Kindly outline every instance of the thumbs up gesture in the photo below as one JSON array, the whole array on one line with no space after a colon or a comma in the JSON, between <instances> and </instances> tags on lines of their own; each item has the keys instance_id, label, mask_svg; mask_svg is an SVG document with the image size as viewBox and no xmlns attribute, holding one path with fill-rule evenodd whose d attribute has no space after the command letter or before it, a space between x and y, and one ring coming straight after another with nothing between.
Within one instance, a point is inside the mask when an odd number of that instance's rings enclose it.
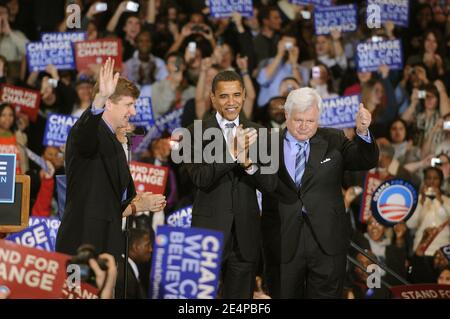
<instances>
[{"instance_id":1,"label":"thumbs up gesture","mask_svg":"<svg viewBox=\"0 0 450 319\"><path fill-rule=\"evenodd\" d=\"M364 107L363 103L360 103L359 109L357 114L356 117L356 130L357 134L366 136L367 134L368 136L368 129L371 123L371 119L372 117L370 112Z\"/></svg>"}]
</instances>

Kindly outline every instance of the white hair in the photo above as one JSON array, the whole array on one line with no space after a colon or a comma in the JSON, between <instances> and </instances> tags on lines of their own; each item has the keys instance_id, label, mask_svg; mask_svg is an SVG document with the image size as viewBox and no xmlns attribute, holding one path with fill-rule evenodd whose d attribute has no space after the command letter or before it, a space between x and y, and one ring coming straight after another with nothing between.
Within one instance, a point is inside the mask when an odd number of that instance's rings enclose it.
<instances>
[{"instance_id":1,"label":"white hair","mask_svg":"<svg viewBox=\"0 0 450 319\"><path fill-rule=\"evenodd\" d=\"M284 108L289 116L291 115L293 110L300 111L298 112L303 112L307 110L312 107L317 107L320 115L322 111L322 99L316 90L308 87L304 87L298 89L292 90L289 94L285 103Z\"/></svg>"}]
</instances>

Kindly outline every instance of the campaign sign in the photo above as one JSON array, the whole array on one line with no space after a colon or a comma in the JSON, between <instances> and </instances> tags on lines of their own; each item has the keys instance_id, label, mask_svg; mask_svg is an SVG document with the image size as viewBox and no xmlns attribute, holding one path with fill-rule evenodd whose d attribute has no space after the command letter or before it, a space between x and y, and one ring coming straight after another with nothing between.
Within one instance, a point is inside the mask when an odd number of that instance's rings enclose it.
<instances>
[{"instance_id":1,"label":"campaign sign","mask_svg":"<svg viewBox=\"0 0 450 319\"><path fill-rule=\"evenodd\" d=\"M5 84L1 87L0 100L3 102L10 103L15 107L16 111L25 114L29 117L32 122L36 121L39 110L40 102L40 93L41 92L20 87Z\"/></svg>"},{"instance_id":2,"label":"campaign sign","mask_svg":"<svg viewBox=\"0 0 450 319\"><path fill-rule=\"evenodd\" d=\"M223 233L218 231L196 228L176 228L168 226L158 226L153 250L152 265L150 283L150 295L152 299L213 299L216 297L217 289L220 273L223 242Z\"/></svg>"},{"instance_id":3,"label":"campaign sign","mask_svg":"<svg viewBox=\"0 0 450 319\"><path fill-rule=\"evenodd\" d=\"M49 32L41 33L41 41L43 42L64 41L69 41L73 43L73 42L82 41L86 40L87 37L87 33L82 31L77 31L79 32Z\"/></svg>"},{"instance_id":4,"label":"campaign sign","mask_svg":"<svg viewBox=\"0 0 450 319\"><path fill-rule=\"evenodd\" d=\"M66 175L56 175L56 186L57 192L58 212L58 216L61 221L64 213L65 204L66 200L66 190L67 186Z\"/></svg>"},{"instance_id":5,"label":"campaign sign","mask_svg":"<svg viewBox=\"0 0 450 319\"><path fill-rule=\"evenodd\" d=\"M6 239L10 241L14 242L20 245L28 247L42 249L48 251L54 251L54 246L50 238L49 230L46 224L41 223L31 226L17 233L9 235Z\"/></svg>"},{"instance_id":6,"label":"campaign sign","mask_svg":"<svg viewBox=\"0 0 450 319\"><path fill-rule=\"evenodd\" d=\"M35 71L44 71L47 65L52 64L59 70L75 69L75 59L71 41L52 41L50 42L31 42L26 45L26 54L29 70L30 72Z\"/></svg>"},{"instance_id":7,"label":"campaign sign","mask_svg":"<svg viewBox=\"0 0 450 319\"><path fill-rule=\"evenodd\" d=\"M0 285L8 287L11 292L10 299L52 299L61 298L62 290L66 276L66 263L70 256L66 255L23 246L4 240L0 240Z\"/></svg>"},{"instance_id":8,"label":"campaign sign","mask_svg":"<svg viewBox=\"0 0 450 319\"><path fill-rule=\"evenodd\" d=\"M84 72L90 70L90 65L101 65L110 57L114 60L115 64L114 66L116 70L120 70L122 67L122 43L120 39L103 39L97 40L82 41L74 43L76 63L77 69L80 72Z\"/></svg>"},{"instance_id":9,"label":"campaign sign","mask_svg":"<svg viewBox=\"0 0 450 319\"><path fill-rule=\"evenodd\" d=\"M328 99L323 100L323 107L320 122L321 127L346 128L355 127L356 114L357 114L359 107L360 100L359 95L352 95L348 96L340 97Z\"/></svg>"},{"instance_id":10,"label":"campaign sign","mask_svg":"<svg viewBox=\"0 0 450 319\"><path fill-rule=\"evenodd\" d=\"M168 168L145 163L136 162L132 161L130 164L130 170L137 192L151 192L155 194L164 194L165 189L168 176Z\"/></svg>"},{"instance_id":11,"label":"campaign sign","mask_svg":"<svg viewBox=\"0 0 450 319\"><path fill-rule=\"evenodd\" d=\"M137 126L141 126L148 127L152 125L155 123L153 115L151 98L149 97L140 97L136 100L135 107L136 111L136 115L130 118L130 123Z\"/></svg>"},{"instance_id":12,"label":"campaign sign","mask_svg":"<svg viewBox=\"0 0 450 319\"><path fill-rule=\"evenodd\" d=\"M372 72L378 70L379 66L386 65L392 70L401 70L403 67L403 60L402 45L400 40L390 40L386 41L380 41L374 42L372 41L362 42L357 45L356 63L358 72Z\"/></svg>"},{"instance_id":13,"label":"campaign sign","mask_svg":"<svg viewBox=\"0 0 450 319\"><path fill-rule=\"evenodd\" d=\"M391 179L380 184L373 194L371 205L372 214L378 222L386 226L393 226L398 223L406 221L414 212L418 202L418 196L417 191L411 183L401 179Z\"/></svg>"},{"instance_id":14,"label":"campaign sign","mask_svg":"<svg viewBox=\"0 0 450 319\"><path fill-rule=\"evenodd\" d=\"M84 282L80 282L78 286L74 285L72 286L67 285L67 280L66 280L63 287L62 292L62 299L99 299L98 292L99 294L99 289L89 284Z\"/></svg>"},{"instance_id":15,"label":"campaign sign","mask_svg":"<svg viewBox=\"0 0 450 319\"><path fill-rule=\"evenodd\" d=\"M249 17L253 16L253 0L208 0L208 5L210 9L210 15L214 18L219 18L230 17L233 12L238 12L244 17Z\"/></svg>"},{"instance_id":16,"label":"campaign sign","mask_svg":"<svg viewBox=\"0 0 450 319\"><path fill-rule=\"evenodd\" d=\"M155 122L155 126L149 127L146 135L139 144L133 151L139 153L145 151L153 139L159 138L164 131L171 133L176 129L181 127L181 117L183 113L183 109L176 109L178 110L171 111L158 118Z\"/></svg>"},{"instance_id":17,"label":"campaign sign","mask_svg":"<svg viewBox=\"0 0 450 319\"><path fill-rule=\"evenodd\" d=\"M58 218L46 217L40 217L30 216L29 221L29 225L31 226L41 224L45 224L47 227L49 231L49 236L51 244L52 251L56 250L55 249L56 239L59 228L61 222Z\"/></svg>"},{"instance_id":18,"label":"campaign sign","mask_svg":"<svg viewBox=\"0 0 450 319\"><path fill-rule=\"evenodd\" d=\"M69 115L54 114L50 113L48 116L44 133L43 145L59 147L65 144L70 130L78 119L78 117L69 116Z\"/></svg>"},{"instance_id":19,"label":"campaign sign","mask_svg":"<svg viewBox=\"0 0 450 319\"><path fill-rule=\"evenodd\" d=\"M0 154L0 203L14 203L15 191L15 185L16 163L16 154Z\"/></svg>"},{"instance_id":20,"label":"campaign sign","mask_svg":"<svg viewBox=\"0 0 450 319\"><path fill-rule=\"evenodd\" d=\"M363 191L361 207L360 212L360 219L361 223L367 223L368 220L371 214L371 207L372 195L377 188L382 182L382 180L379 175L380 174L368 172L365 178L364 191Z\"/></svg>"},{"instance_id":21,"label":"campaign sign","mask_svg":"<svg viewBox=\"0 0 450 319\"><path fill-rule=\"evenodd\" d=\"M444 246L440 248L440 249L447 259L448 259L448 260L450 264L450 245L446 245L448 246Z\"/></svg>"},{"instance_id":22,"label":"campaign sign","mask_svg":"<svg viewBox=\"0 0 450 319\"><path fill-rule=\"evenodd\" d=\"M331 6L332 4L332 0L290 0L289 2L293 4L300 5L307 5L312 4L318 6Z\"/></svg>"},{"instance_id":23,"label":"campaign sign","mask_svg":"<svg viewBox=\"0 0 450 319\"><path fill-rule=\"evenodd\" d=\"M415 285L394 286L390 288L394 298L397 299L450 299L450 285L426 284L413 284Z\"/></svg>"},{"instance_id":24,"label":"campaign sign","mask_svg":"<svg viewBox=\"0 0 450 319\"><path fill-rule=\"evenodd\" d=\"M192 206L188 206L171 213L167 218L167 224L171 226L178 227L187 228L191 227L192 215Z\"/></svg>"},{"instance_id":25,"label":"campaign sign","mask_svg":"<svg viewBox=\"0 0 450 319\"><path fill-rule=\"evenodd\" d=\"M316 7L314 12L314 16L315 34L318 35L330 34L333 29L336 29L342 32L351 32L357 30L357 7L353 3L348 5L337 6L323 7Z\"/></svg>"},{"instance_id":26,"label":"campaign sign","mask_svg":"<svg viewBox=\"0 0 450 319\"><path fill-rule=\"evenodd\" d=\"M367 0L367 5L368 7L367 14L370 14L372 12L371 8L374 7L378 9L375 11L380 13L381 22L392 21L396 25L406 27L408 27L409 23L409 0Z\"/></svg>"}]
</instances>

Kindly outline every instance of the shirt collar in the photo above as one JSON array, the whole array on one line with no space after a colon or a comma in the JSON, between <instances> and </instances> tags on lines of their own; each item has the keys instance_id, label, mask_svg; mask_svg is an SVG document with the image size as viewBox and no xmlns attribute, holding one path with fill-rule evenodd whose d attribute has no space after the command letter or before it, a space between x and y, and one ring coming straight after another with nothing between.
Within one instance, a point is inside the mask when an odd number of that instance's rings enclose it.
<instances>
[{"instance_id":1,"label":"shirt collar","mask_svg":"<svg viewBox=\"0 0 450 319\"><path fill-rule=\"evenodd\" d=\"M114 135L115 133L115 132L112 127L106 120L102 118L102 119L107 126Z\"/></svg>"},{"instance_id":2,"label":"shirt collar","mask_svg":"<svg viewBox=\"0 0 450 319\"><path fill-rule=\"evenodd\" d=\"M293 145L298 143L303 144L304 144L308 145L310 140L309 139L304 141L299 141L293 137L289 131L287 129L286 131L285 140L290 143L289 144Z\"/></svg>"},{"instance_id":3,"label":"shirt collar","mask_svg":"<svg viewBox=\"0 0 450 319\"><path fill-rule=\"evenodd\" d=\"M135 262L130 258L128 258L128 262L131 267L132 270L135 275L136 278L139 279L139 271L137 266ZM122 253L122 257L125 258L125 257Z\"/></svg>"},{"instance_id":4,"label":"shirt collar","mask_svg":"<svg viewBox=\"0 0 450 319\"><path fill-rule=\"evenodd\" d=\"M235 120L231 121L227 120L228 119L223 118L219 112L216 112L216 118L219 125L221 129L225 130L225 124L233 122L235 125L235 127L238 127L239 125L239 115Z\"/></svg>"}]
</instances>

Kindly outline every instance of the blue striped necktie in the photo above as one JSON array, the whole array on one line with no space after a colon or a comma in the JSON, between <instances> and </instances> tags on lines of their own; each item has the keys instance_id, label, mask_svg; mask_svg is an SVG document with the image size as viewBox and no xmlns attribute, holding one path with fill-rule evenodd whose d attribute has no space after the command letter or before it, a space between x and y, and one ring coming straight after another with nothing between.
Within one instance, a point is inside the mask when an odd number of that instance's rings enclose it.
<instances>
[{"instance_id":1,"label":"blue striped necktie","mask_svg":"<svg viewBox=\"0 0 450 319\"><path fill-rule=\"evenodd\" d=\"M305 170L306 162L306 143L303 143L297 142L296 145L298 149L296 156L295 167L295 183L298 188L299 188L301 184L301 180Z\"/></svg>"}]
</instances>

